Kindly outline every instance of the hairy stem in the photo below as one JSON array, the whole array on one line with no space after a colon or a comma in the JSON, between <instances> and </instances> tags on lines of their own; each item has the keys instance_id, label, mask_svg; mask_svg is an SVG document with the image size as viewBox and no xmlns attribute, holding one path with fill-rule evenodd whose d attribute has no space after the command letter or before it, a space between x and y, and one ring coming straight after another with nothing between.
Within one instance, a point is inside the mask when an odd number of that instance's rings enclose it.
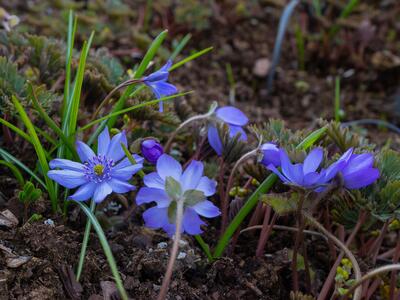
<instances>
[{"instance_id":1,"label":"hairy stem","mask_svg":"<svg viewBox=\"0 0 400 300\"><path fill-rule=\"evenodd\" d=\"M87 220L83 239L81 249L78 265L76 274L76 278L77 282L79 282L82 272L88 243L90 234L91 226L91 222L89 218L87 218ZM93 214L94 213L96 204L92 199L90 206L90 210Z\"/></svg>"},{"instance_id":2,"label":"hairy stem","mask_svg":"<svg viewBox=\"0 0 400 300\"><path fill-rule=\"evenodd\" d=\"M170 258L167 267L166 271L159 294L157 299L160 300L164 300L166 297L171 279L173 271L174 264L177 256L179 247L179 243L181 236L181 230L183 215L183 207L184 203L181 199L181 201L178 201L177 205L176 220L176 230L174 238L173 246L171 252Z\"/></svg>"},{"instance_id":3,"label":"hairy stem","mask_svg":"<svg viewBox=\"0 0 400 300\"><path fill-rule=\"evenodd\" d=\"M302 214L310 223L324 234L336 244L346 255L350 260L352 264L355 276L355 280L358 281L360 280L362 276L360 268L356 259L352 252L348 249L348 247L332 234L327 230L316 220L310 215L307 213L303 211ZM355 291L353 300L359 300L361 296L362 291L361 287L359 288L358 289L357 287L352 290Z\"/></svg>"}]
</instances>

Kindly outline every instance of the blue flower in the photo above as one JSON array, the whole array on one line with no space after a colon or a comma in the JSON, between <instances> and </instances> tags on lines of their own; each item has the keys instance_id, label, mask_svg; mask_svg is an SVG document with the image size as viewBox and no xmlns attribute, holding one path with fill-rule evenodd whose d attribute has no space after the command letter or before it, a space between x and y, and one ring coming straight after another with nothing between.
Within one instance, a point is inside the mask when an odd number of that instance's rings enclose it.
<instances>
[{"instance_id":1,"label":"blue flower","mask_svg":"<svg viewBox=\"0 0 400 300\"><path fill-rule=\"evenodd\" d=\"M308 154L303 163L292 164L285 150L281 149L280 154L281 172L272 164L268 165L268 169L275 173L284 183L293 185L308 189L313 189L319 192L325 190L322 187L328 183L338 172L343 167L343 163L332 164L329 168L323 169L319 172L317 171L323 159L323 152L322 148L315 148Z\"/></svg>"},{"instance_id":2,"label":"blue flower","mask_svg":"<svg viewBox=\"0 0 400 300\"><path fill-rule=\"evenodd\" d=\"M229 129L229 134L232 139L236 134L240 134L240 140L245 141L247 140L247 136L245 132L242 127L248 123L248 119L244 113L240 110L234 107L230 106L225 106L227 107L218 108L215 113L217 123L218 122L222 122L227 124ZM217 127L213 124L208 125L208 141L211 146L220 157L223 151L223 146L221 140L219 136Z\"/></svg>"},{"instance_id":3,"label":"blue flower","mask_svg":"<svg viewBox=\"0 0 400 300\"><path fill-rule=\"evenodd\" d=\"M342 176L344 186L348 189L358 189L366 186L371 184L376 181L380 177L380 173L378 169L373 167L374 162L374 158L372 154L368 153L358 154L353 154L353 148L350 148L341 156L335 164L340 164L340 172Z\"/></svg>"},{"instance_id":4,"label":"blue flower","mask_svg":"<svg viewBox=\"0 0 400 300\"><path fill-rule=\"evenodd\" d=\"M216 189L216 182L203 175L204 166L202 162L192 160L188 167L183 171L181 165L174 158L164 153L157 161L156 168L157 172L150 173L144 177L144 183L147 187L142 187L139 191L136 198L136 203L139 205L146 203L156 202L157 205L146 210L143 214L146 226L153 229L163 228L171 237L175 232L176 228L175 212L178 201L184 201L184 209L181 231L192 235L196 235L202 233L200 226L205 224L198 215L209 218L220 216L220 210L211 202L207 198L215 193Z\"/></svg>"},{"instance_id":5,"label":"blue flower","mask_svg":"<svg viewBox=\"0 0 400 300\"><path fill-rule=\"evenodd\" d=\"M272 143L266 143L260 146L263 155L262 158L261 162L264 166L268 166L271 164L276 167L280 167L280 150L276 144Z\"/></svg>"},{"instance_id":6,"label":"blue flower","mask_svg":"<svg viewBox=\"0 0 400 300\"><path fill-rule=\"evenodd\" d=\"M84 201L91 198L97 203L101 202L112 192L121 193L125 193L135 189L135 187L127 182L134 174L142 168L143 157L135 156L135 159L138 164L132 165L126 157L121 144L127 145L127 141L125 131L115 135L110 141L108 127L98 136L98 150L96 155L90 147L81 141L76 142L77 152L82 163L72 161L65 159L54 159L49 164L51 169L57 169L48 171L48 177L65 187L71 189L79 187L75 193L68 198L78 201Z\"/></svg>"},{"instance_id":7,"label":"blue flower","mask_svg":"<svg viewBox=\"0 0 400 300\"><path fill-rule=\"evenodd\" d=\"M151 89L155 95L157 99L168 96L172 95L178 92L177 88L173 85L167 82L169 74L169 70L172 65L172 61L168 60L166 64L161 68L157 71L143 78L143 83ZM163 113L163 103L162 100L159 104L159 111Z\"/></svg>"}]
</instances>

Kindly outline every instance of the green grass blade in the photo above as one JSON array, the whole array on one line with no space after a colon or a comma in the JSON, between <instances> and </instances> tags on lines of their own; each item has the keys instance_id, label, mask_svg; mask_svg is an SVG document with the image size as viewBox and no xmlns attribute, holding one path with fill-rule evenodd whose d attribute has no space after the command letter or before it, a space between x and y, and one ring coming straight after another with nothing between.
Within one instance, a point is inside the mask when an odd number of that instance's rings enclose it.
<instances>
[{"instance_id":1,"label":"green grass blade","mask_svg":"<svg viewBox=\"0 0 400 300\"><path fill-rule=\"evenodd\" d=\"M80 202L76 202L82 210L86 215L92 224L97 234L111 270L113 276L118 290L122 299L124 300L128 300L128 296L123 286L122 280L118 271L116 263L110 247L103 230L102 230L101 226L94 215L87 206Z\"/></svg>"},{"instance_id":2,"label":"green grass blade","mask_svg":"<svg viewBox=\"0 0 400 300\"><path fill-rule=\"evenodd\" d=\"M275 174L271 174L263 181L248 199L231 222L219 240L217 245L215 249L213 257L218 259L222 255L231 238L246 217L252 210L258 202L261 195L267 193L272 187L278 178ZM296 148L305 150L312 146L325 132L326 128L324 127L313 132L304 139Z\"/></svg>"},{"instance_id":3,"label":"green grass blade","mask_svg":"<svg viewBox=\"0 0 400 300\"><path fill-rule=\"evenodd\" d=\"M27 141L31 143L32 142L30 136L25 133L25 132L21 130L17 127L11 123L2 118L0 118L0 124L2 124L4 125L19 135Z\"/></svg>"},{"instance_id":4,"label":"green grass blade","mask_svg":"<svg viewBox=\"0 0 400 300\"><path fill-rule=\"evenodd\" d=\"M0 154L3 158L6 161L11 162L18 166L19 167L28 174L40 184L41 184L44 189L46 189L46 185L43 180L42 180L36 175L37 174L28 168L28 167L15 157L5 150L1 148L0 149Z\"/></svg>"},{"instance_id":5,"label":"green grass blade","mask_svg":"<svg viewBox=\"0 0 400 300\"><path fill-rule=\"evenodd\" d=\"M213 257L210 250L209 245L204 241L200 235L194 235L195 238L206 255L208 259L209 262L211 262L213 261Z\"/></svg>"},{"instance_id":6,"label":"green grass blade","mask_svg":"<svg viewBox=\"0 0 400 300\"><path fill-rule=\"evenodd\" d=\"M136 165L137 163L133 156L128 149L122 142L121 145L121 146L125 154L132 165ZM142 171L144 170L139 170L137 173L142 179L145 175L146 174Z\"/></svg>"},{"instance_id":7,"label":"green grass blade","mask_svg":"<svg viewBox=\"0 0 400 300\"><path fill-rule=\"evenodd\" d=\"M191 34L188 34L184 36L179 43L175 48L173 52L170 57L170 58L172 61L175 60L175 59L187 44L189 42L191 38Z\"/></svg>"},{"instance_id":8,"label":"green grass blade","mask_svg":"<svg viewBox=\"0 0 400 300\"><path fill-rule=\"evenodd\" d=\"M23 187L25 182L23 177L21 173L18 169L18 168L14 166L11 162L4 160L0 160L0 165L6 166L6 167L10 169L10 170L13 174L16 179L21 187Z\"/></svg>"},{"instance_id":9,"label":"green grass blade","mask_svg":"<svg viewBox=\"0 0 400 300\"><path fill-rule=\"evenodd\" d=\"M15 96L12 96L12 100L15 107L22 121L26 127L28 132L31 137L32 145L33 145L39 161L40 166L44 176L47 190L51 201L53 211L56 212L58 205L53 182L47 175L49 170L49 166L47 161L46 154L38 137L35 128L20 102L18 100Z\"/></svg>"},{"instance_id":10,"label":"green grass blade","mask_svg":"<svg viewBox=\"0 0 400 300\"><path fill-rule=\"evenodd\" d=\"M91 122L82 127L81 127L79 131L82 131L87 129L91 127L96 124L109 119L133 110L147 106L156 104L162 101L165 101L173 99L182 96L192 93L190 92L183 92L185 93L180 93L165 97L141 103L128 108L123 109L109 114L105 116Z\"/></svg>"},{"instance_id":11,"label":"green grass blade","mask_svg":"<svg viewBox=\"0 0 400 300\"><path fill-rule=\"evenodd\" d=\"M168 32L169 31L165 30L159 34L154 40L150 46L143 59L134 74L134 79L138 79L142 77L149 64L156 54L158 50L163 42ZM127 100L130 94L134 91L135 87L136 86L132 85L126 88L124 92L113 107L112 113L120 110L124 108L126 100ZM109 119L107 124L110 128L114 126L116 121L116 116Z\"/></svg>"},{"instance_id":12,"label":"green grass blade","mask_svg":"<svg viewBox=\"0 0 400 300\"><path fill-rule=\"evenodd\" d=\"M170 72L180 67L188 62L193 60L213 50L213 47L209 47L207 48L202 50L195 53L171 66L170 71Z\"/></svg>"}]
</instances>

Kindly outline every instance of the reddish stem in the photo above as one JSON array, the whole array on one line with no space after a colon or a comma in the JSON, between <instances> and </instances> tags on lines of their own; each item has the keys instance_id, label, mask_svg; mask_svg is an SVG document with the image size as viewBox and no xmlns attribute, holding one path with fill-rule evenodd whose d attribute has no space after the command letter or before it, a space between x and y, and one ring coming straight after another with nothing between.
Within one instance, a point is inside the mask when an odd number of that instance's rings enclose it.
<instances>
[{"instance_id":1,"label":"reddish stem","mask_svg":"<svg viewBox=\"0 0 400 300\"><path fill-rule=\"evenodd\" d=\"M261 257L263 255L265 247L266 244L276 220L278 214L274 214L272 219L270 223L270 221L272 210L270 206L267 206L265 212L262 230L261 231L256 251L256 255L257 257Z\"/></svg>"},{"instance_id":2,"label":"reddish stem","mask_svg":"<svg viewBox=\"0 0 400 300\"><path fill-rule=\"evenodd\" d=\"M389 299L395 299L394 296L397 279L397 273L396 271L392 271L390 279L390 286ZM397 242L394 255L393 256L393 264L395 264L399 261L400 255L400 238L398 235L397 240Z\"/></svg>"}]
</instances>

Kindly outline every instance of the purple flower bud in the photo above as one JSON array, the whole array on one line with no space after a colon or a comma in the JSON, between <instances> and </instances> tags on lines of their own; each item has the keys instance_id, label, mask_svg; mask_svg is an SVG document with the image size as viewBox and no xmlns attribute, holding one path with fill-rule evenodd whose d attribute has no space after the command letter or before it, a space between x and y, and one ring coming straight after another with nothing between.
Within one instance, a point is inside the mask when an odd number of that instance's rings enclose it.
<instances>
[{"instance_id":1,"label":"purple flower bud","mask_svg":"<svg viewBox=\"0 0 400 300\"><path fill-rule=\"evenodd\" d=\"M145 159L149 162L153 164L155 164L160 156L164 153L164 151L162 145L157 142L156 140L152 139L145 139L141 144L141 151Z\"/></svg>"},{"instance_id":2,"label":"purple flower bud","mask_svg":"<svg viewBox=\"0 0 400 300\"><path fill-rule=\"evenodd\" d=\"M261 149L263 153L263 157L261 163L266 166L268 166L271 164L276 167L280 166L281 165L280 156L280 151L276 144L270 143L266 143L261 146Z\"/></svg>"}]
</instances>

